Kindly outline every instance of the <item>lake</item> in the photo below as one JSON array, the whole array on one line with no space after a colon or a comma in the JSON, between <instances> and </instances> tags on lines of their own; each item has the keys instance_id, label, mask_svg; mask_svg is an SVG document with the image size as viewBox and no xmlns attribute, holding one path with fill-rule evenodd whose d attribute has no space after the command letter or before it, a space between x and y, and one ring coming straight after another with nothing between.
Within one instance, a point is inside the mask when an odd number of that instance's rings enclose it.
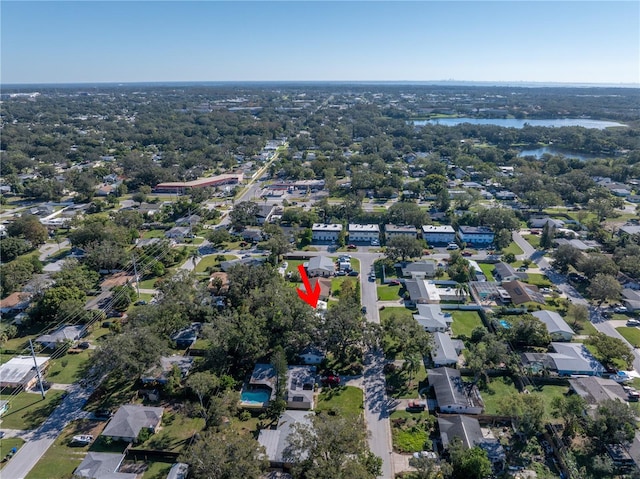
<instances>
[{"instance_id":1,"label":"lake","mask_svg":"<svg viewBox=\"0 0 640 479\"><path fill-rule=\"evenodd\" d=\"M567 158L575 158L584 161L591 159L598 158L594 155L585 154L581 153L576 153L569 150L564 150L557 148L546 146L533 149L526 149L521 151L517 156L519 157L532 156L537 159L541 159L544 154L557 155L562 155Z\"/></svg>"},{"instance_id":2,"label":"lake","mask_svg":"<svg viewBox=\"0 0 640 479\"><path fill-rule=\"evenodd\" d=\"M492 125L510 128L516 128L521 129L527 124L531 126L554 127L580 126L585 128L600 129L614 127L627 126L620 123L610 121L586 119L522 119L500 118L491 119L462 117L464 118L441 118L429 120L419 120L413 121L413 124L418 126L430 124L435 124L447 126L454 126L466 123L477 125Z\"/></svg>"}]
</instances>

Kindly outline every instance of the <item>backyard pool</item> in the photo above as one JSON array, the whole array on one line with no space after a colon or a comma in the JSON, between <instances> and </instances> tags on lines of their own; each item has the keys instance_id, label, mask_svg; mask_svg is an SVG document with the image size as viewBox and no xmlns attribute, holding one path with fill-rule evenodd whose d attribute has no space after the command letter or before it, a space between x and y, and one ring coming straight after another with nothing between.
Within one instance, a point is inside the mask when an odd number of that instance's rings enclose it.
<instances>
[{"instance_id":1,"label":"backyard pool","mask_svg":"<svg viewBox=\"0 0 640 479\"><path fill-rule=\"evenodd\" d=\"M506 329L510 329L511 325L510 323L505 320L499 320L500 325L504 328Z\"/></svg>"},{"instance_id":2,"label":"backyard pool","mask_svg":"<svg viewBox=\"0 0 640 479\"><path fill-rule=\"evenodd\" d=\"M241 399L242 403L249 404L263 404L268 402L270 398L270 393L265 390L253 390L251 391L243 391L241 394Z\"/></svg>"}]
</instances>

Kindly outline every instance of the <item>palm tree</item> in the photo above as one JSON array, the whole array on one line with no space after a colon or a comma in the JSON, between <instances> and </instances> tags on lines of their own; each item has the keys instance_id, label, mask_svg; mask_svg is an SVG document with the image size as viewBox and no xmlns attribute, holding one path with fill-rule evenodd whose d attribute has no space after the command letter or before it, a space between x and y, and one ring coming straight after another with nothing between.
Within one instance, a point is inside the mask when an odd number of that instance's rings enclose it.
<instances>
[{"instance_id":1,"label":"palm tree","mask_svg":"<svg viewBox=\"0 0 640 479\"><path fill-rule=\"evenodd\" d=\"M419 372L420 368L421 356L417 353L406 354L404 368L409 374L408 388L411 388L413 378L416 373Z\"/></svg>"},{"instance_id":2,"label":"palm tree","mask_svg":"<svg viewBox=\"0 0 640 479\"><path fill-rule=\"evenodd\" d=\"M469 287L468 283L464 282L465 283L456 283L456 295L459 299L459 301L464 301L466 297L469 293Z\"/></svg>"},{"instance_id":3,"label":"palm tree","mask_svg":"<svg viewBox=\"0 0 640 479\"><path fill-rule=\"evenodd\" d=\"M196 248L191 252L190 257L191 258L194 269L197 263L198 259L201 255L198 249Z\"/></svg>"}]
</instances>

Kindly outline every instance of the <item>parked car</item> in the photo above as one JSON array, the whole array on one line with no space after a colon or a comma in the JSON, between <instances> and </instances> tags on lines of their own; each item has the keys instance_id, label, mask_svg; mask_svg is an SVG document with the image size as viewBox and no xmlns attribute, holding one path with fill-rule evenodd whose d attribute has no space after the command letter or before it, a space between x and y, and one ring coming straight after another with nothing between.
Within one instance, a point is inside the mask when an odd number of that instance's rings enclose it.
<instances>
[{"instance_id":1,"label":"parked car","mask_svg":"<svg viewBox=\"0 0 640 479\"><path fill-rule=\"evenodd\" d=\"M347 274L347 272L343 270L340 270L335 273L336 276L346 276Z\"/></svg>"},{"instance_id":2,"label":"parked car","mask_svg":"<svg viewBox=\"0 0 640 479\"><path fill-rule=\"evenodd\" d=\"M628 309L624 306L619 306L614 308L614 312L619 314L623 314L628 312Z\"/></svg>"},{"instance_id":3,"label":"parked car","mask_svg":"<svg viewBox=\"0 0 640 479\"><path fill-rule=\"evenodd\" d=\"M367 313L367 309L366 306L362 306L361 310L362 314L366 314Z\"/></svg>"},{"instance_id":4,"label":"parked car","mask_svg":"<svg viewBox=\"0 0 640 479\"><path fill-rule=\"evenodd\" d=\"M72 437L72 441L71 442L72 444L87 445L94 441L94 437L91 435L78 435Z\"/></svg>"},{"instance_id":5,"label":"parked car","mask_svg":"<svg viewBox=\"0 0 640 479\"><path fill-rule=\"evenodd\" d=\"M397 286L401 284L402 283L398 280L391 280L389 283L390 286Z\"/></svg>"},{"instance_id":6,"label":"parked car","mask_svg":"<svg viewBox=\"0 0 640 479\"><path fill-rule=\"evenodd\" d=\"M353 244L349 244L348 246L347 244L347 249L354 250L352 249L357 249L357 246Z\"/></svg>"},{"instance_id":7,"label":"parked car","mask_svg":"<svg viewBox=\"0 0 640 479\"><path fill-rule=\"evenodd\" d=\"M80 349L88 349L90 347L90 343L86 341L79 343L77 347Z\"/></svg>"},{"instance_id":8,"label":"parked car","mask_svg":"<svg viewBox=\"0 0 640 479\"><path fill-rule=\"evenodd\" d=\"M454 243L451 243L447 245L446 250L458 250L459 248L459 246L458 245Z\"/></svg>"},{"instance_id":9,"label":"parked car","mask_svg":"<svg viewBox=\"0 0 640 479\"><path fill-rule=\"evenodd\" d=\"M336 375L331 375L324 377L320 380L322 384L330 387L335 386L339 386L341 382L340 377Z\"/></svg>"},{"instance_id":10,"label":"parked car","mask_svg":"<svg viewBox=\"0 0 640 479\"><path fill-rule=\"evenodd\" d=\"M465 251L467 250L463 251L462 251L461 255L467 257L469 257L473 255L473 253L469 251Z\"/></svg>"},{"instance_id":11,"label":"parked car","mask_svg":"<svg viewBox=\"0 0 640 479\"><path fill-rule=\"evenodd\" d=\"M146 305L147 303L147 301L145 300L139 300L134 303L135 306Z\"/></svg>"},{"instance_id":12,"label":"parked car","mask_svg":"<svg viewBox=\"0 0 640 479\"><path fill-rule=\"evenodd\" d=\"M630 319L626 322L626 326L631 327L635 327L640 326L640 320L634 319Z\"/></svg>"},{"instance_id":13,"label":"parked car","mask_svg":"<svg viewBox=\"0 0 640 479\"><path fill-rule=\"evenodd\" d=\"M356 277L359 276L359 272L354 270L352 270L347 274L350 276Z\"/></svg>"},{"instance_id":14,"label":"parked car","mask_svg":"<svg viewBox=\"0 0 640 479\"><path fill-rule=\"evenodd\" d=\"M435 452L431 451L422 451L418 452L413 452L413 457L417 459L422 457L431 459L435 460L437 459L437 455Z\"/></svg>"},{"instance_id":15,"label":"parked car","mask_svg":"<svg viewBox=\"0 0 640 479\"><path fill-rule=\"evenodd\" d=\"M407 406L406 409L407 412L413 412L411 413L417 412L421 412L425 410L426 409L426 405L425 404L420 402L410 401Z\"/></svg>"}]
</instances>

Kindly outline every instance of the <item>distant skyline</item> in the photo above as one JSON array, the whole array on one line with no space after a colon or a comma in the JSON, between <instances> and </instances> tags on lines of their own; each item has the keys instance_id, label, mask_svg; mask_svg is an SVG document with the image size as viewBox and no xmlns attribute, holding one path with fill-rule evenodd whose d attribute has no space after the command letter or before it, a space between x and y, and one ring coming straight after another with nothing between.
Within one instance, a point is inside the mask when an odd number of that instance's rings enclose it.
<instances>
[{"instance_id":1,"label":"distant skyline","mask_svg":"<svg viewBox=\"0 0 640 479\"><path fill-rule=\"evenodd\" d=\"M405 1L299 1L295 2L251 1L219 2L118 1L38 2L2 0L0 7L1 21L0 80L1 84L32 83L278 81L391 81L530 82L640 84L640 1Z\"/></svg>"}]
</instances>

